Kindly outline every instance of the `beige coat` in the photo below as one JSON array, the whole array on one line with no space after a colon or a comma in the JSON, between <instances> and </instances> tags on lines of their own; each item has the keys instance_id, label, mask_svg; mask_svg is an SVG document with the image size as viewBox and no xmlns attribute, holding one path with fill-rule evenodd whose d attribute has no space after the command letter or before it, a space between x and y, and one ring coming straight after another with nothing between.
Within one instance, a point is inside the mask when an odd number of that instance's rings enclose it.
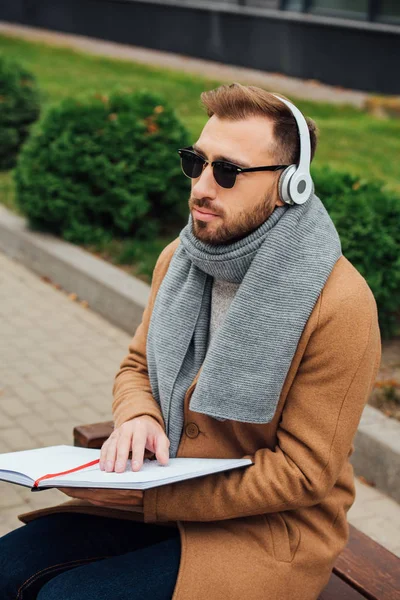
<instances>
[{"instance_id":1,"label":"beige coat","mask_svg":"<svg viewBox=\"0 0 400 600\"><path fill-rule=\"evenodd\" d=\"M144 492L144 513L100 508L75 499L63 505L19 516L25 522L45 513L69 510L127 518L142 519L146 522L179 527L182 545L181 563L172 600L315 600L328 582L333 564L349 539L346 515L355 498L353 470L349 458L354 450L353 441L365 404L371 392L381 360L381 343L375 298L365 280L343 255L335 265L305 326L284 384L275 416L269 424L251 424L227 420L222 422L189 409L189 403L201 369L186 392L184 403L184 426L177 457L251 457L253 464L244 468L150 489ZM157 292L176 247L180 242L178 237L163 250L154 269L151 292L148 304L115 380L113 410L116 427L138 415L153 415L164 428L163 418L158 404L152 396L146 365L146 339L151 312Z\"/></svg>"}]
</instances>

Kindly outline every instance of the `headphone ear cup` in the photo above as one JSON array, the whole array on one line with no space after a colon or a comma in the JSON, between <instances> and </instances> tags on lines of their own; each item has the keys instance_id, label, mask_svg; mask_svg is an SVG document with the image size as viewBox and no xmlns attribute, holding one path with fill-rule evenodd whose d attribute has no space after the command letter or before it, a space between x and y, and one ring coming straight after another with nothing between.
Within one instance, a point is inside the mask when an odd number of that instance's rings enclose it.
<instances>
[{"instance_id":1,"label":"headphone ear cup","mask_svg":"<svg viewBox=\"0 0 400 600\"><path fill-rule=\"evenodd\" d=\"M280 176L278 183L278 190L279 198L285 203L291 205L295 204L290 194L290 182L291 178L296 171L297 166L293 164L288 166L285 170L283 170Z\"/></svg>"}]
</instances>

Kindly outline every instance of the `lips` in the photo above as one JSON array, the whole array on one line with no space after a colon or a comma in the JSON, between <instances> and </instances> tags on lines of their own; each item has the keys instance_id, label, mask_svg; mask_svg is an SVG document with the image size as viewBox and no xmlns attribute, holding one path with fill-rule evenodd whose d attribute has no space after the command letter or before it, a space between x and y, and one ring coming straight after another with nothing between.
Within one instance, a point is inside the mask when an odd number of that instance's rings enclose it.
<instances>
[{"instance_id":1,"label":"lips","mask_svg":"<svg viewBox=\"0 0 400 600\"><path fill-rule=\"evenodd\" d=\"M207 214L215 216L217 216L216 213L210 213L212 212L202 210L196 207L194 207L196 211L197 211L203 214L207 215Z\"/></svg>"}]
</instances>

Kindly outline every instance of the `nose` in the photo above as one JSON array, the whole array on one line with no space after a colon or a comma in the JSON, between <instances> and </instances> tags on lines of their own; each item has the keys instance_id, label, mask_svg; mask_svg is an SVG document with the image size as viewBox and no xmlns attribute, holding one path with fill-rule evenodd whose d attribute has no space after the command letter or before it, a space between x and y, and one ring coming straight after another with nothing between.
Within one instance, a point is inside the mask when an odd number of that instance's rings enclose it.
<instances>
[{"instance_id":1,"label":"nose","mask_svg":"<svg viewBox=\"0 0 400 600\"><path fill-rule=\"evenodd\" d=\"M207 197L210 198L215 198L217 194L217 185L213 175L212 168L211 164L206 164L200 176L196 179L192 179L192 197L199 199Z\"/></svg>"}]
</instances>

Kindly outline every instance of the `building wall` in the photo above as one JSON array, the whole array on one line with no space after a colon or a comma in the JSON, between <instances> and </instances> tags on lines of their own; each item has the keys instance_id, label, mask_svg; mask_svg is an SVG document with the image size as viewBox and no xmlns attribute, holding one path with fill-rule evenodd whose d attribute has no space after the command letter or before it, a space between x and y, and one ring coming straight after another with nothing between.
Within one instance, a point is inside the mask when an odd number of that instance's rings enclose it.
<instances>
[{"instance_id":1,"label":"building wall","mask_svg":"<svg viewBox=\"0 0 400 600\"><path fill-rule=\"evenodd\" d=\"M400 94L400 79L398 72L400 53L400 26L342 19L255 7L239 6L231 0L215 2L184 0L13 0L0 0L0 20L8 21L177 53L309 79L343 87L387 94Z\"/></svg>"}]
</instances>

